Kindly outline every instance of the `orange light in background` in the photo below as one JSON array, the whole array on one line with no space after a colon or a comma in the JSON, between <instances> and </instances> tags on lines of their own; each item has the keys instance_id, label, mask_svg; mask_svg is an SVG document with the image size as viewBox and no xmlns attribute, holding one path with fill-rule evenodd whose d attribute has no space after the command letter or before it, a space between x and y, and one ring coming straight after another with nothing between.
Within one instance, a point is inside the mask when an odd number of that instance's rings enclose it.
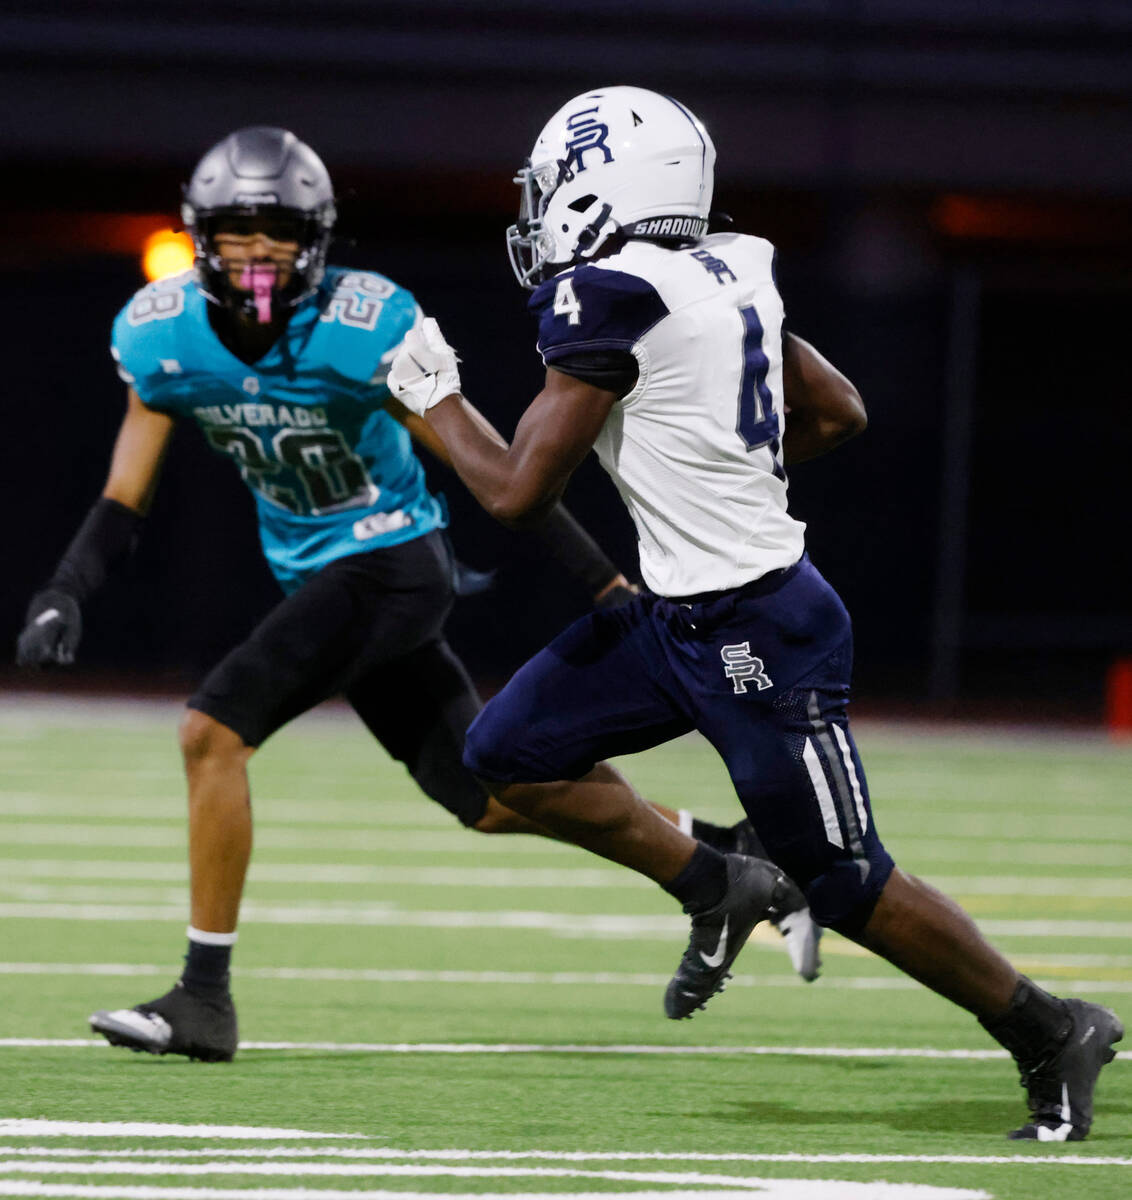
<instances>
[{"instance_id":1,"label":"orange light in background","mask_svg":"<svg viewBox=\"0 0 1132 1200\"><path fill-rule=\"evenodd\" d=\"M1052 246L1097 246L1112 242L1126 245L1132 230L1127 205L1095 200L1070 200L1055 197L948 194L938 198L931 208L931 220L937 231L951 238L1002 242L1023 245L1046 244Z\"/></svg>"},{"instance_id":2,"label":"orange light in background","mask_svg":"<svg viewBox=\"0 0 1132 1200\"><path fill-rule=\"evenodd\" d=\"M192 243L187 233L164 229L148 235L143 245L142 264L144 273L148 281L152 282L184 271L192 266L194 256Z\"/></svg>"}]
</instances>

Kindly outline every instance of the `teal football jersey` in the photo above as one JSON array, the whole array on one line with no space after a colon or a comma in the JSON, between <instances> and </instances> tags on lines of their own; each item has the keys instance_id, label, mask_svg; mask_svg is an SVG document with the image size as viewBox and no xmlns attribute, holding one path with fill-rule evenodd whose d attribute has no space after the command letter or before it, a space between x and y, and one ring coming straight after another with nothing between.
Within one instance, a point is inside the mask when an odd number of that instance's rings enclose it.
<instances>
[{"instance_id":1,"label":"teal football jersey","mask_svg":"<svg viewBox=\"0 0 1132 1200\"><path fill-rule=\"evenodd\" d=\"M284 334L265 356L249 366L225 348L208 321L207 305L188 272L151 284L137 293L113 322L112 352L123 380L135 389L146 407L196 421L215 450L232 458L255 497L262 545L272 571L286 591L292 591L314 572L341 556L408 541L447 523L441 503L426 490L422 466L413 452L407 431L382 407L390 394L385 381L393 356L420 313L412 294L377 274L330 267L316 293L296 307Z\"/></svg>"}]
</instances>

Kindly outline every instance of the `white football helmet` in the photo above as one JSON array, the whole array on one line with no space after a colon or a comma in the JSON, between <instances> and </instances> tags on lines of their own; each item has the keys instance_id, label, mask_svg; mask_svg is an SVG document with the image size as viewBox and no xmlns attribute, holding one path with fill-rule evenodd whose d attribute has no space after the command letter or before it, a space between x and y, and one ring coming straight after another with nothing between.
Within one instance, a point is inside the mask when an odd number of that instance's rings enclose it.
<instances>
[{"instance_id":1,"label":"white football helmet","mask_svg":"<svg viewBox=\"0 0 1132 1200\"><path fill-rule=\"evenodd\" d=\"M523 188L518 222L506 231L509 256L519 282L528 289L575 262L593 256L614 233L677 242L694 242L706 233L713 191L715 148L702 123L678 101L643 88L618 86L596 89L572 99L555 114L539 134L529 159L514 180Z\"/></svg>"}]
</instances>

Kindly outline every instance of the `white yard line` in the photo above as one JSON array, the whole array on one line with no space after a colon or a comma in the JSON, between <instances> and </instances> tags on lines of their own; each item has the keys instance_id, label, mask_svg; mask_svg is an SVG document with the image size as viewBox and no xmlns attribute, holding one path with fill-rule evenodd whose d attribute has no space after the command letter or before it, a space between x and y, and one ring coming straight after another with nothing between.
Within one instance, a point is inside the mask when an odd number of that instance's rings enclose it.
<instances>
[{"instance_id":1,"label":"white yard line","mask_svg":"<svg viewBox=\"0 0 1132 1200\"><path fill-rule=\"evenodd\" d=\"M102 782L100 790L94 790L88 772L81 772L82 798L74 799L76 778L63 779L58 789L0 789L0 819L28 818L48 822L116 821L179 826L184 822L185 801L180 791L168 792L168 779L151 795L124 799L120 791ZM434 827L441 833L451 829L442 812L421 796L410 795L387 801L342 800L317 803L289 790L287 794L261 793L256 796L256 820L259 827L317 826L328 831L359 826ZM880 818L886 840L940 836L967 840L1000 836L1007 813L1000 809L965 810L950 808L942 814L928 810L885 812L881 807ZM1030 838L1064 839L1087 844L1130 840L1132 825L1126 810L1080 812L1076 808L1070 813L1030 814L1025 830ZM353 791L366 792L367 780L343 779ZM8 772L0 770L0 779L8 779ZM30 775L42 785L42 776Z\"/></svg>"},{"instance_id":2,"label":"white yard line","mask_svg":"<svg viewBox=\"0 0 1132 1200\"><path fill-rule=\"evenodd\" d=\"M945 864L949 874L957 864L991 866L998 863L1023 862L1036 865L1127 868L1128 840L1107 836L1096 841L1065 838L1036 841L988 840L984 833L960 839L951 828L946 839L917 831L885 839L899 842L905 860ZM457 853L514 853L514 838L477 835L445 825L436 829L382 829L360 819L357 828L340 827L336 830L282 827L257 819L256 845L264 849L372 853L388 852ZM70 846L184 850L185 834L181 820L158 827L138 823L104 824L96 822L2 822L0 841L5 846ZM543 839L527 839L525 855L568 855L576 851Z\"/></svg>"},{"instance_id":3,"label":"white yard line","mask_svg":"<svg viewBox=\"0 0 1132 1200\"><path fill-rule=\"evenodd\" d=\"M179 1187L73 1185L0 1180L0 1196L60 1198L73 1196L77 1200L276 1200L407 1200L519 1200L593 1200L594 1196L614 1195L612 1188L579 1192L558 1191L547 1193L515 1192L417 1192L397 1190L372 1189L252 1188L248 1189ZM729 1189L630 1190L627 1194L637 1200L748 1200L753 1194L768 1200L993 1200L988 1192L923 1184L863 1183L832 1180L768 1179L743 1178ZM616 1194L626 1194L621 1188Z\"/></svg>"},{"instance_id":4,"label":"white yard line","mask_svg":"<svg viewBox=\"0 0 1132 1200\"><path fill-rule=\"evenodd\" d=\"M292 905L247 901L240 911L245 924L341 926L378 926L428 928L529 929L565 937L664 938L687 931L686 917L672 915L567 914L532 910L446 911L407 911L391 903L336 903ZM184 921L184 901L174 904L0 903L0 919L123 922ZM980 928L989 935L1025 938L1089 938L1127 941L1132 939L1132 921L1026 920L992 918L979 921Z\"/></svg>"},{"instance_id":5,"label":"white yard line","mask_svg":"<svg viewBox=\"0 0 1132 1200\"><path fill-rule=\"evenodd\" d=\"M249 967L232 969L235 978L303 982L452 985L555 986L579 987L600 986L638 986L661 989L669 982L669 975L640 972L575 972L420 970L372 968L289 967ZM174 970L167 964L64 963L0 963L0 976L27 976L165 978ZM826 976L821 979L820 990L873 991L921 991L921 985L904 976ZM1132 993L1132 980L1061 979L1044 981L1066 993ZM795 974L733 976L728 986L743 988L800 988L807 985ZM773 934L762 948L781 948L781 940Z\"/></svg>"},{"instance_id":6,"label":"white yard line","mask_svg":"<svg viewBox=\"0 0 1132 1200\"><path fill-rule=\"evenodd\" d=\"M576 888L647 889L653 885L636 873L622 869L592 867L497 867L395 866L347 863L289 864L253 863L250 874L252 883L429 886L572 889ZM1009 896L1060 896L1090 898L1132 898L1132 880L1125 875L1107 877L1092 875L1088 877L1054 877L1007 875L932 875L931 883L951 894ZM0 859L0 868L7 879L88 880L169 883L187 881L187 868L182 861L170 862L149 861L127 862L57 859Z\"/></svg>"},{"instance_id":7,"label":"white yard line","mask_svg":"<svg viewBox=\"0 0 1132 1200\"><path fill-rule=\"evenodd\" d=\"M595 1055L700 1057L705 1056L747 1057L772 1056L832 1058L839 1059L997 1060L1009 1057L1005 1050L887 1047L867 1047L731 1046L629 1044L430 1043L240 1041L241 1051L310 1051L348 1053L452 1055ZM109 1045L102 1039L0 1038L0 1048L105 1048ZM1125 1063L1132 1062L1132 1055L1119 1055L1115 1061Z\"/></svg>"},{"instance_id":8,"label":"white yard line","mask_svg":"<svg viewBox=\"0 0 1132 1200\"><path fill-rule=\"evenodd\" d=\"M170 782L167 778L162 789L135 799L122 799L122 790L134 790L134 776L125 769L118 774L127 784L102 784L104 791L91 788L90 771L82 768L81 800L75 801L76 780L72 775L61 780L59 790L0 791L0 819L26 818L55 822L90 821L92 817L105 821L185 824L185 795L168 789ZM451 819L421 794L396 799L350 800L319 802L289 793L285 797L274 791L261 792L256 795L256 821L263 826L313 825L327 828L367 826L434 827L440 832L451 831ZM363 795L374 787L373 773L364 781L336 775L336 781ZM0 767L0 781L8 778L10 771ZM28 768L29 775L41 781L34 768Z\"/></svg>"},{"instance_id":9,"label":"white yard line","mask_svg":"<svg viewBox=\"0 0 1132 1200\"><path fill-rule=\"evenodd\" d=\"M442 887L537 888L563 890L600 888L645 890L656 887L648 879L632 871L584 867L500 867L390 866L346 863L288 864L253 863L250 873L251 883L350 885L382 885ZM0 871L10 880L84 879L88 880L174 883L188 880L187 868L182 862L170 863L113 862L53 860L0 860ZM4 882L4 890L32 885ZM35 884L40 887L58 886L50 884ZM1132 897L1132 883L1127 892Z\"/></svg>"},{"instance_id":10,"label":"white yard line","mask_svg":"<svg viewBox=\"0 0 1132 1200\"><path fill-rule=\"evenodd\" d=\"M0 1136L39 1137L129 1137L209 1139L270 1140L276 1141L304 1139L346 1139L364 1135L314 1132L296 1129L252 1126L230 1126L155 1122L85 1121L62 1121L27 1118L0 1119ZM13 1149L0 1147L0 1153L11 1153Z\"/></svg>"},{"instance_id":11,"label":"white yard line","mask_svg":"<svg viewBox=\"0 0 1132 1200\"><path fill-rule=\"evenodd\" d=\"M278 828L257 819L256 842L258 848L307 852L314 850L373 854L382 852L465 853L480 857L495 853L514 854L514 838L474 835L446 823L443 828L406 830L375 828L372 823L359 823L359 827L327 831L311 828ZM7 846L58 846L169 849L183 854L187 843L183 820L169 823L166 829L143 824L59 823L45 822L0 823L0 844ZM571 847L545 839L526 839L525 854L561 858L578 853ZM1086 865L1096 865L1090 858Z\"/></svg>"},{"instance_id":12,"label":"white yard line","mask_svg":"<svg viewBox=\"0 0 1132 1200\"><path fill-rule=\"evenodd\" d=\"M955 1155L914 1155L855 1153L807 1154L799 1152L757 1152L635 1151L479 1150L457 1149L426 1150L385 1147L279 1147L182 1149L178 1148L101 1150L70 1147L0 1145L0 1155L64 1159L95 1158L102 1160L159 1158L172 1160L205 1157L213 1159L249 1158L258 1160L316 1158L465 1161L659 1162L750 1163L910 1163L970 1165L1010 1165L1027 1164L1089 1166L1132 1166L1132 1157L1092 1156L1079 1154ZM209 1136L219 1139L239 1136L235 1127L219 1126ZM360 1137L364 1135L312 1134L312 1138ZM198 1137L195 1133L175 1135L181 1137ZM5 1133L4 1123L0 1122L0 1134ZM38 1122L43 1125L72 1123ZM61 1131L56 1136L75 1136Z\"/></svg>"},{"instance_id":13,"label":"white yard line","mask_svg":"<svg viewBox=\"0 0 1132 1200\"><path fill-rule=\"evenodd\" d=\"M689 1171L665 1171L587 1170L573 1167L440 1165L397 1162L204 1161L196 1162L102 1160L75 1162L54 1159L24 1160L0 1160L0 1174L151 1176L174 1176L187 1177L237 1175L241 1176L331 1178L501 1178L574 1179L672 1185L746 1188L752 1184L748 1177Z\"/></svg>"}]
</instances>

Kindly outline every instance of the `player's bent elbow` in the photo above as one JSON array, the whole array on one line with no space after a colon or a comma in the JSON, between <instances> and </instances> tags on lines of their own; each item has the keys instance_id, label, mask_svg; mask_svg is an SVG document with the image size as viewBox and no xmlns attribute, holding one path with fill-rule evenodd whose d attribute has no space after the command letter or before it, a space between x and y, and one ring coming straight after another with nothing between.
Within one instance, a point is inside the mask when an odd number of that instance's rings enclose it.
<instances>
[{"instance_id":1,"label":"player's bent elbow","mask_svg":"<svg viewBox=\"0 0 1132 1200\"><path fill-rule=\"evenodd\" d=\"M847 438L859 435L867 429L868 423L868 416L861 395L854 389L847 399L847 413L845 425L845 437Z\"/></svg>"},{"instance_id":2,"label":"player's bent elbow","mask_svg":"<svg viewBox=\"0 0 1132 1200\"><path fill-rule=\"evenodd\" d=\"M831 441L838 442L847 440L864 432L868 424L868 416L862 399L856 388L849 384L841 395L833 412L827 414L824 422L825 432Z\"/></svg>"},{"instance_id":3,"label":"player's bent elbow","mask_svg":"<svg viewBox=\"0 0 1132 1200\"><path fill-rule=\"evenodd\" d=\"M492 498L486 507L489 513L494 519L511 528L522 529L537 525L547 514L557 500L557 495L548 497L514 492Z\"/></svg>"}]
</instances>

